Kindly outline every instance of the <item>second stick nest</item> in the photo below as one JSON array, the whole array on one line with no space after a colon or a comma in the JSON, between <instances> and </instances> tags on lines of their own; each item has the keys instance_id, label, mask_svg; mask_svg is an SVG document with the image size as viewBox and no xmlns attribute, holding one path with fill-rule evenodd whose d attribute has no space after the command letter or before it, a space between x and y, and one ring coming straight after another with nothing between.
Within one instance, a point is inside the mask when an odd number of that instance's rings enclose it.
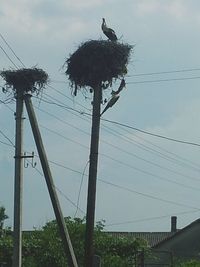
<instances>
[{"instance_id":1,"label":"second stick nest","mask_svg":"<svg viewBox=\"0 0 200 267\"><path fill-rule=\"evenodd\" d=\"M2 71L1 70L0 75L5 81L5 90L9 92L9 88L15 92L20 91L23 93L28 92L32 92L30 93L36 92L36 94L39 94L40 92L48 82L48 74L44 71L42 69L34 68L22 68L24 69L12 70L8 70Z\"/></svg>"},{"instance_id":2,"label":"second stick nest","mask_svg":"<svg viewBox=\"0 0 200 267\"><path fill-rule=\"evenodd\" d=\"M127 66L130 54L130 52L133 47L130 45L117 42L108 41L100 40L92 40L81 44L79 48L66 60L65 65L67 65L67 69L65 72L71 82L72 86L79 87L86 87L88 86L93 88L97 85L105 83L112 86L112 80L123 77L127 72Z\"/></svg>"}]
</instances>

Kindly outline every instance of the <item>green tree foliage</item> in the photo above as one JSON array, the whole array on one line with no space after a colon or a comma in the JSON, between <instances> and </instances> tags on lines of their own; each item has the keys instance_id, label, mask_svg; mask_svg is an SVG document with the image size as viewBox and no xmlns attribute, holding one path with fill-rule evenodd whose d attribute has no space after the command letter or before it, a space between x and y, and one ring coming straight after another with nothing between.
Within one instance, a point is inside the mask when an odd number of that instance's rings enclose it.
<instances>
[{"instance_id":1,"label":"green tree foliage","mask_svg":"<svg viewBox=\"0 0 200 267\"><path fill-rule=\"evenodd\" d=\"M175 267L200 267L200 262L199 260L191 259L192 260L185 261L181 261L179 260L175 265Z\"/></svg>"},{"instance_id":2,"label":"green tree foliage","mask_svg":"<svg viewBox=\"0 0 200 267\"><path fill-rule=\"evenodd\" d=\"M0 232L3 228L4 222L7 218L8 220L8 216L7 216L5 211L5 207L1 206L0 209Z\"/></svg>"},{"instance_id":3,"label":"green tree foliage","mask_svg":"<svg viewBox=\"0 0 200 267\"><path fill-rule=\"evenodd\" d=\"M50 221L42 229L23 233L23 267L68 267L66 260L56 221ZM142 240L136 239L136 240L125 238L116 238L103 232L103 221L98 223L95 228L95 254L100 256L102 261L102 267L127 267L132 266L135 261L135 257L138 252L139 251L147 248L146 243ZM83 267L85 229L85 219L67 217L65 219L78 262L79 266ZM0 245L0 251L8 241L0 261L10 261L12 253L12 246L13 248L12 237L8 236L1 240Z\"/></svg>"}]
</instances>

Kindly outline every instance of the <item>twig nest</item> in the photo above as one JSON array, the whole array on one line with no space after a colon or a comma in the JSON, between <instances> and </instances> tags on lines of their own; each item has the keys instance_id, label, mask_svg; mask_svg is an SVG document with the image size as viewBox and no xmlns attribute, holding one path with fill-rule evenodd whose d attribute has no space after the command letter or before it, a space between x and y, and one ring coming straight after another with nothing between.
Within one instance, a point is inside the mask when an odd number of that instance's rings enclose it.
<instances>
[{"instance_id":1,"label":"twig nest","mask_svg":"<svg viewBox=\"0 0 200 267\"><path fill-rule=\"evenodd\" d=\"M97 85L104 83L112 85L112 80L119 78L123 76L127 73L127 66L130 54L130 52L133 47L130 45L117 42L108 41L102 40L92 40L81 44L79 48L66 60L65 65L67 65L67 69L65 73L68 77L70 81L72 86L79 87L86 87L88 86L93 88Z\"/></svg>"},{"instance_id":2,"label":"twig nest","mask_svg":"<svg viewBox=\"0 0 200 267\"><path fill-rule=\"evenodd\" d=\"M24 93L26 92L28 93L29 92L39 94L40 92L45 86L48 82L48 74L44 71L42 69L34 68L22 68L24 69L14 70L8 70L2 71L1 70L0 75L5 81L5 91L9 91L9 89L13 90L15 93L20 91Z\"/></svg>"}]
</instances>

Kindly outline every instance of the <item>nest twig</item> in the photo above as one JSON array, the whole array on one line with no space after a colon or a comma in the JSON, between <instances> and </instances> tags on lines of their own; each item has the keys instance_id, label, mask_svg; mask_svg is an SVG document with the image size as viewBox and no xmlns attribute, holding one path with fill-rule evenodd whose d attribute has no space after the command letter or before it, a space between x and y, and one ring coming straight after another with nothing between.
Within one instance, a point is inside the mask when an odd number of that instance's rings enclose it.
<instances>
[{"instance_id":1,"label":"nest twig","mask_svg":"<svg viewBox=\"0 0 200 267\"><path fill-rule=\"evenodd\" d=\"M124 76L127 72L127 66L131 51L133 46L116 42L101 40L92 40L81 44L79 48L66 60L65 65L67 65L67 69L65 73L68 77L70 81L72 86L79 87L86 87L88 86L94 88L98 84L103 84L112 85L113 80Z\"/></svg>"},{"instance_id":2,"label":"nest twig","mask_svg":"<svg viewBox=\"0 0 200 267\"><path fill-rule=\"evenodd\" d=\"M5 91L9 91L10 89L15 92L15 93L20 91L24 93L28 93L28 92L32 93L36 92L37 96L38 95L48 82L48 74L44 71L42 69L34 68L22 68L24 69L14 70L5 70L0 72L0 76L5 80Z\"/></svg>"}]
</instances>

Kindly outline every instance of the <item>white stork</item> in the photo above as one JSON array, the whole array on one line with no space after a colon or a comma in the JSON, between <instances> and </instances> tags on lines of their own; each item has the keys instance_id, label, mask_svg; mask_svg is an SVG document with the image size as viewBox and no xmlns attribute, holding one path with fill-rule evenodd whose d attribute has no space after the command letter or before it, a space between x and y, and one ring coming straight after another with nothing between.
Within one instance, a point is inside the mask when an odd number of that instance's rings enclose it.
<instances>
[{"instance_id":1,"label":"white stork","mask_svg":"<svg viewBox=\"0 0 200 267\"><path fill-rule=\"evenodd\" d=\"M101 27L103 32L109 39L109 40L113 41L117 41L117 37L114 30L110 28L107 27L104 17L103 20Z\"/></svg>"},{"instance_id":2,"label":"white stork","mask_svg":"<svg viewBox=\"0 0 200 267\"><path fill-rule=\"evenodd\" d=\"M104 109L100 115L101 117L103 113L109 108L110 108L116 103L120 96L113 91L112 92L112 97L109 101Z\"/></svg>"},{"instance_id":3,"label":"white stork","mask_svg":"<svg viewBox=\"0 0 200 267\"><path fill-rule=\"evenodd\" d=\"M117 91L113 92L115 91L112 92L115 94L119 94L126 85L126 84L124 77L121 81L120 85Z\"/></svg>"},{"instance_id":4,"label":"white stork","mask_svg":"<svg viewBox=\"0 0 200 267\"><path fill-rule=\"evenodd\" d=\"M111 92L112 96L111 98L104 109L100 115L101 116L107 109L112 107L118 100L120 96L119 94L125 86L126 85L124 77L121 81L121 82L117 91L114 91L114 90Z\"/></svg>"}]
</instances>

